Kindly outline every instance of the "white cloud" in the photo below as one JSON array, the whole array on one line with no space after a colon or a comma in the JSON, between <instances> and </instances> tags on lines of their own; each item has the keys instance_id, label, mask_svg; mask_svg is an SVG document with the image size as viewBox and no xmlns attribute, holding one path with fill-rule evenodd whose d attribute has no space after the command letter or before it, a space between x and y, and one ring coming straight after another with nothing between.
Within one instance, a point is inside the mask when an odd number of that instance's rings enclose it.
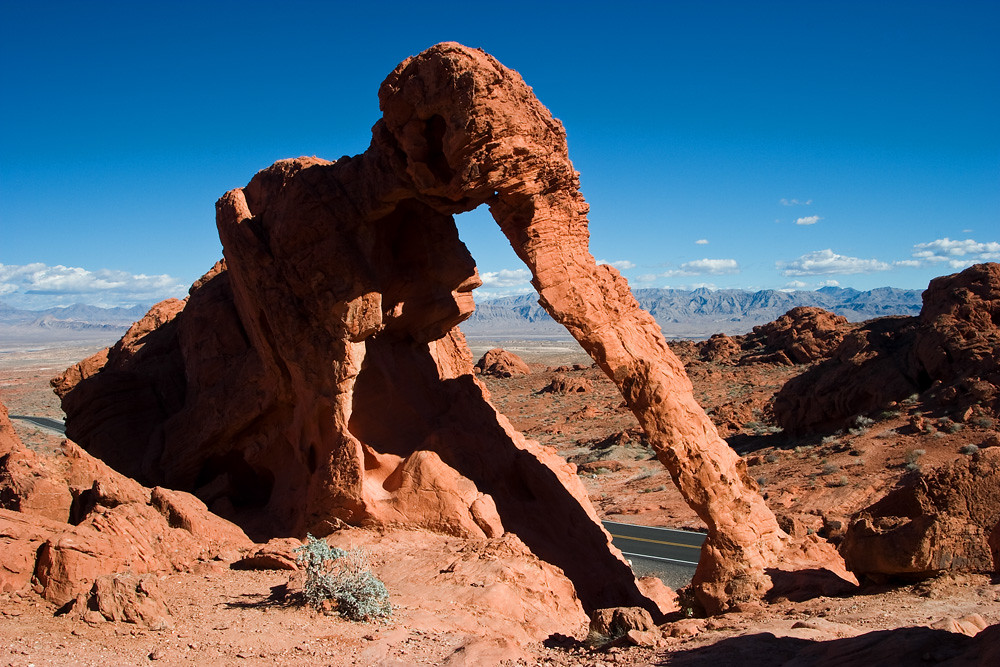
<instances>
[{"instance_id":1,"label":"white cloud","mask_svg":"<svg viewBox=\"0 0 1000 667\"><path fill-rule=\"evenodd\" d=\"M187 286L167 274L154 275L134 274L119 270L101 269L93 271L79 267L51 266L41 263L33 263L25 265L0 265L0 293L9 304L22 308L37 309L81 303L100 306L129 306L137 304L150 304L172 296L182 296L187 290Z\"/></svg>"},{"instance_id":2,"label":"white cloud","mask_svg":"<svg viewBox=\"0 0 1000 667\"><path fill-rule=\"evenodd\" d=\"M792 290L803 289L809 285L805 282L797 280L793 280L786 283L786 287Z\"/></svg>"},{"instance_id":3,"label":"white cloud","mask_svg":"<svg viewBox=\"0 0 1000 667\"><path fill-rule=\"evenodd\" d=\"M738 262L734 259L714 259L704 258L683 263L678 269L669 270L660 275L663 277L690 276L694 275L722 275L740 273L740 268Z\"/></svg>"},{"instance_id":4,"label":"white cloud","mask_svg":"<svg viewBox=\"0 0 1000 667\"><path fill-rule=\"evenodd\" d=\"M499 271L487 272L480 275L484 287L497 288L508 288L527 284L531 277L530 272L526 269L521 268L519 269L503 269Z\"/></svg>"},{"instance_id":5,"label":"white cloud","mask_svg":"<svg viewBox=\"0 0 1000 667\"><path fill-rule=\"evenodd\" d=\"M980 262L996 261L1000 260L1000 242L979 242L972 239L952 240L946 237L929 242L914 245L913 257L923 264L931 264L947 262L951 268L959 270Z\"/></svg>"},{"instance_id":6,"label":"white cloud","mask_svg":"<svg viewBox=\"0 0 1000 667\"><path fill-rule=\"evenodd\" d=\"M864 259L839 255L828 248L803 255L796 259L789 262L776 262L776 268L785 276L800 276L868 273L890 270L890 264L874 259Z\"/></svg>"},{"instance_id":7,"label":"white cloud","mask_svg":"<svg viewBox=\"0 0 1000 667\"><path fill-rule=\"evenodd\" d=\"M817 215L802 217L796 219L795 224L800 225L811 225L815 224L823 218Z\"/></svg>"},{"instance_id":8,"label":"white cloud","mask_svg":"<svg viewBox=\"0 0 1000 667\"><path fill-rule=\"evenodd\" d=\"M781 205L786 206L805 205L809 205L812 203L812 199L802 201L795 199L791 199L782 198L780 201Z\"/></svg>"},{"instance_id":9,"label":"white cloud","mask_svg":"<svg viewBox=\"0 0 1000 667\"><path fill-rule=\"evenodd\" d=\"M893 262L894 267L895 266L913 268L919 267L923 264L918 260L898 260Z\"/></svg>"},{"instance_id":10,"label":"white cloud","mask_svg":"<svg viewBox=\"0 0 1000 667\"><path fill-rule=\"evenodd\" d=\"M826 279L819 284L822 286L827 286L838 287L840 286L840 282L836 280L832 279Z\"/></svg>"},{"instance_id":11,"label":"white cloud","mask_svg":"<svg viewBox=\"0 0 1000 667\"><path fill-rule=\"evenodd\" d=\"M604 264L612 266L621 271L629 270L635 268L636 265L632 262L628 260L608 261L602 259L595 262L598 264Z\"/></svg>"},{"instance_id":12,"label":"white cloud","mask_svg":"<svg viewBox=\"0 0 1000 667\"><path fill-rule=\"evenodd\" d=\"M700 239L695 241L695 244L700 245L706 245L710 242L706 239Z\"/></svg>"}]
</instances>

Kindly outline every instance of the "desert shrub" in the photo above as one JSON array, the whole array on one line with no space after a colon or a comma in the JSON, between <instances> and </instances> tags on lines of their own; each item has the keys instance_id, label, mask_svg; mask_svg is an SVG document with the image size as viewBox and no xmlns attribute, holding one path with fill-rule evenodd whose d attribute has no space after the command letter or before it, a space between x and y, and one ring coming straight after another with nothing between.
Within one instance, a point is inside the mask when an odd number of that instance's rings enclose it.
<instances>
[{"instance_id":1,"label":"desert shrub","mask_svg":"<svg viewBox=\"0 0 1000 667\"><path fill-rule=\"evenodd\" d=\"M914 462L910 462L905 465L905 470L912 473L921 472L921 467L918 463Z\"/></svg>"},{"instance_id":2,"label":"desert shrub","mask_svg":"<svg viewBox=\"0 0 1000 667\"><path fill-rule=\"evenodd\" d=\"M876 438L881 439L886 439L891 438L898 435L898 432L894 429L890 428L875 435Z\"/></svg>"},{"instance_id":3,"label":"desert shrub","mask_svg":"<svg viewBox=\"0 0 1000 667\"><path fill-rule=\"evenodd\" d=\"M387 590L383 582L369 570L366 556L362 550L345 550L330 546L325 540L307 534L307 543L295 550L298 563L304 567L305 572L304 595L307 603L321 610L327 601L335 601L337 611L345 618L360 621L386 618L392 614Z\"/></svg>"},{"instance_id":4,"label":"desert shrub","mask_svg":"<svg viewBox=\"0 0 1000 667\"><path fill-rule=\"evenodd\" d=\"M822 471L823 474L832 474L840 471L840 467L836 464L828 463L823 466Z\"/></svg>"},{"instance_id":5,"label":"desert shrub","mask_svg":"<svg viewBox=\"0 0 1000 667\"><path fill-rule=\"evenodd\" d=\"M917 462L926 452L924 449L915 449L907 452L904 458L904 462L909 465L910 464L916 464Z\"/></svg>"},{"instance_id":6,"label":"desert shrub","mask_svg":"<svg viewBox=\"0 0 1000 667\"><path fill-rule=\"evenodd\" d=\"M768 480L769 479L765 476L761 476L755 479L759 487L763 488L767 484Z\"/></svg>"},{"instance_id":7,"label":"desert shrub","mask_svg":"<svg viewBox=\"0 0 1000 667\"><path fill-rule=\"evenodd\" d=\"M829 482L827 486L836 487L843 487L849 485L849 478L845 475L843 475L838 478Z\"/></svg>"},{"instance_id":8,"label":"desert shrub","mask_svg":"<svg viewBox=\"0 0 1000 667\"><path fill-rule=\"evenodd\" d=\"M770 453L765 456L765 461L768 463L774 463L778 461L779 461L779 456L774 453Z\"/></svg>"},{"instance_id":9,"label":"desert shrub","mask_svg":"<svg viewBox=\"0 0 1000 667\"><path fill-rule=\"evenodd\" d=\"M986 417L978 417L973 420L972 423L977 426L982 428L991 429L995 426L995 422L992 418Z\"/></svg>"},{"instance_id":10,"label":"desert shrub","mask_svg":"<svg viewBox=\"0 0 1000 667\"><path fill-rule=\"evenodd\" d=\"M900 411L896 410L881 410L876 417L877 421L882 421L895 418L900 416Z\"/></svg>"},{"instance_id":11,"label":"desert shrub","mask_svg":"<svg viewBox=\"0 0 1000 667\"><path fill-rule=\"evenodd\" d=\"M900 402L904 404L911 405L918 403L919 398L919 394L915 393Z\"/></svg>"},{"instance_id":12,"label":"desert shrub","mask_svg":"<svg viewBox=\"0 0 1000 667\"><path fill-rule=\"evenodd\" d=\"M821 445L835 445L840 443L836 435L829 435L823 437L821 441Z\"/></svg>"},{"instance_id":13,"label":"desert shrub","mask_svg":"<svg viewBox=\"0 0 1000 667\"><path fill-rule=\"evenodd\" d=\"M961 447L959 451L961 454L968 455L973 455L979 451L979 447L974 444L966 444Z\"/></svg>"}]
</instances>

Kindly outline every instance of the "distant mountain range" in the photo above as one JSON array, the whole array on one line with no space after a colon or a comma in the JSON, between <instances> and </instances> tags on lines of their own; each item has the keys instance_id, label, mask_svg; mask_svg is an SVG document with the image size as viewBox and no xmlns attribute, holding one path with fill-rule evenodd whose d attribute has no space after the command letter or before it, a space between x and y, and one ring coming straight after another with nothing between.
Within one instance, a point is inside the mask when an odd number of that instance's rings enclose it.
<instances>
[{"instance_id":1,"label":"distant mountain range","mask_svg":"<svg viewBox=\"0 0 1000 667\"><path fill-rule=\"evenodd\" d=\"M825 287L816 291L740 290L715 290L635 289L634 293L641 306L652 314L668 337L683 338L703 338L715 333L740 334L750 331L754 326L772 321L795 306L817 306L856 321L891 315L918 315L920 310L922 290L906 290L884 287L866 291L835 287ZM79 304L36 311L18 309L0 302L0 335L8 339L106 337L111 343L148 310L148 306L140 305L128 308L104 308ZM535 293L479 302L476 312L460 327L467 336L475 338L568 338L568 333L539 306Z\"/></svg>"},{"instance_id":2,"label":"distant mountain range","mask_svg":"<svg viewBox=\"0 0 1000 667\"><path fill-rule=\"evenodd\" d=\"M55 307L42 310L29 310L19 309L0 302L0 324L15 325L30 325L46 327L81 328L92 326L101 326L128 327L144 315L149 309L149 305L138 305L126 308L120 307L106 308L79 304L63 307Z\"/></svg>"},{"instance_id":3,"label":"distant mountain range","mask_svg":"<svg viewBox=\"0 0 1000 667\"><path fill-rule=\"evenodd\" d=\"M715 290L637 289L633 291L641 306L652 314L668 337L701 338L717 333L740 334L749 332L754 326L772 321L796 306L816 306L843 316L852 321L860 321L890 315L916 315L920 312L922 290L905 290L887 287L864 291L849 288L825 287L816 291L740 290ZM476 312L460 327L467 336L479 338L568 337L565 329L553 321L537 302L535 293L480 302Z\"/></svg>"},{"instance_id":4,"label":"distant mountain range","mask_svg":"<svg viewBox=\"0 0 1000 667\"><path fill-rule=\"evenodd\" d=\"M18 309L0 301L0 338L5 344L16 345L73 341L114 343L131 325L145 314L149 307L143 304L127 308L105 308L80 304L37 310Z\"/></svg>"}]
</instances>

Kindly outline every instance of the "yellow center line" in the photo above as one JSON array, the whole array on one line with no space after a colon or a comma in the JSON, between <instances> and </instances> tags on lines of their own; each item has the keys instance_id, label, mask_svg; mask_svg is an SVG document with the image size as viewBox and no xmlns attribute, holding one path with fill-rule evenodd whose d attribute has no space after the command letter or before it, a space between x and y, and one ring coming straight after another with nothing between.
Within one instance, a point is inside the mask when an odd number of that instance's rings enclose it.
<instances>
[{"instance_id":1,"label":"yellow center line","mask_svg":"<svg viewBox=\"0 0 1000 667\"><path fill-rule=\"evenodd\" d=\"M612 538L639 541L664 545L679 547L684 547L699 550L702 548L694 545L670 542L646 538L617 535L611 533Z\"/></svg>"}]
</instances>

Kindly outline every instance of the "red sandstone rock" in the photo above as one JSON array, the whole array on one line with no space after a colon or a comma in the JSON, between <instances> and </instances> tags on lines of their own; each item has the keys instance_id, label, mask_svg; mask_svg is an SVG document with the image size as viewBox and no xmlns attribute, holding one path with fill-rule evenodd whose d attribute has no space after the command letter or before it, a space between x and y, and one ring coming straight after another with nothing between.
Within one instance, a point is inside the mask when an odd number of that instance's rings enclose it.
<instances>
[{"instance_id":1,"label":"red sandstone rock","mask_svg":"<svg viewBox=\"0 0 1000 667\"><path fill-rule=\"evenodd\" d=\"M209 513L200 501L186 493L157 488L150 491L107 467L68 441L64 443L61 468L24 447L15 436L4 444L10 451L0 459L0 494L4 509L0 509L0 588L8 591L19 590L34 580L46 599L60 605L73 599L101 576L127 570L136 573L184 570L196 561L250 547L250 541L239 528ZM0 409L0 428L7 412Z\"/></svg>"},{"instance_id":2,"label":"red sandstone rock","mask_svg":"<svg viewBox=\"0 0 1000 667\"><path fill-rule=\"evenodd\" d=\"M302 541L292 538L273 538L266 543L251 550L246 556L232 564L230 568L237 569L262 570L286 570L295 571L299 570L297 549L302 546Z\"/></svg>"},{"instance_id":3,"label":"red sandstone rock","mask_svg":"<svg viewBox=\"0 0 1000 667\"><path fill-rule=\"evenodd\" d=\"M731 361L738 357L741 352L741 347L738 341L728 335L719 333L721 334L713 334L710 338L699 345L699 355L702 360L720 362Z\"/></svg>"},{"instance_id":4,"label":"red sandstone rock","mask_svg":"<svg viewBox=\"0 0 1000 667\"><path fill-rule=\"evenodd\" d=\"M543 393L587 393L593 390L593 382L587 378L573 377L562 375L558 375L550 381L550 383L540 390Z\"/></svg>"},{"instance_id":5,"label":"red sandstone rock","mask_svg":"<svg viewBox=\"0 0 1000 667\"><path fill-rule=\"evenodd\" d=\"M148 574L140 576L129 573L111 575L104 575L97 578L89 592L79 595L69 613L88 621L94 619L94 611L103 620L115 622L127 622L161 630L169 626L170 611L159 588L156 576Z\"/></svg>"},{"instance_id":6,"label":"red sandstone rock","mask_svg":"<svg viewBox=\"0 0 1000 667\"><path fill-rule=\"evenodd\" d=\"M793 363L804 364L819 360L827 356L839 345L847 331L853 327L845 318L816 307L796 307L774 321L754 328L752 334L747 337L760 339L766 350L783 354Z\"/></svg>"},{"instance_id":7,"label":"red sandstone rock","mask_svg":"<svg viewBox=\"0 0 1000 667\"><path fill-rule=\"evenodd\" d=\"M1000 522L999 520L992 530L988 539L988 545L992 554L993 562L994 572L1000 574Z\"/></svg>"},{"instance_id":8,"label":"red sandstone rock","mask_svg":"<svg viewBox=\"0 0 1000 667\"><path fill-rule=\"evenodd\" d=\"M531 371L527 364L515 354L500 348L495 348L486 352L475 366L481 373L503 378L517 377L529 375Z\"/></svg>"},{"instance_id":9,"label":"red sandstone rock","mask_svg":"<svg viewBox=\"0 0 1000 667\"><path fill-rule=\"evenodd\" d=\"M848 566L854 573L877 577L891 576L928 577L947 570L989 572L994 570L994 559L989 545L990 529L1000 521L1000 450L984 450L972 458L964 457L931 472L905 479L901 486L858 514L849 526L841 550Z\"/></svg>"},{"instance_id":10,"label":"red sandstone rock","mask_svg":"<svg viewBox=\"0 0 1000 667\"><path fill-rule=\"evenodd\" d=\"M652 607L608 541L572 468L551 451L521 437L488 403L457 325L473 311L472 290L480 284L473 261L460 241L452 215L485 204L530 271L544 307L571 332L622 392L684 496L710 529L695 581L698 597L711 612L762 594L771 584L765 571L780 561L788 542L738 456L728 447L694 399L691 385L652 317L639 307L621 275L589 254L585 201L567 152L565 132L517 75L483 52L444 43L398 65L378 92L383 113L365 154L331 163L314 157L280 161L217 202L217 222L226 260L194 285L183 311L174 301L156 307L110 353L101 371L74 370L58 381L71 436L117 469L146 483L190 490L256 536L327 534L336 522L425 525L480 539L503 530L517 535L539 557L567 572L587 609L619 605ZM843 569L830 549L812 566Z\"/></svg>"},{"instance_id":11,"label":"red sandstone rock","mask_svg":"<svg viewBox=\"0 0 1000 667\"><path fill-rule=\"evenodd\" d=\"M1000 415L1000 263L974 265L960 273L933 279L924 294L920 318L882 318L870 321L848 333L826 361L790 380L775 397L774 412L778 424L793 434L831 430L846 426L855 416L872 412L919 392L924 400L946 411L959 421L972 407Z\"/></svg>"},{"instance_id":12,"label":"red sandstone rock","mask_svg":"<svg viewBox=\"0 0 1000 667\"><path fill-rule=\"evenodd\" d=\"M633 607L617 607L594 610L591 615L590 632L607 637L614 638L626 634L629 630L646 631L652 630L656 627L650 615L645 609Z\"/></svg>"},{"instance_id":13,"label":"red sandstone rock","mask_svg":"<svg viewBox=\"0 0 1000 667\"><path fill-rule=\"evenodd\" d=\"M0 403L0 456L10 452L23 449L23 446L10 421L6 406Z\"/></svg>"}]
</instances>

